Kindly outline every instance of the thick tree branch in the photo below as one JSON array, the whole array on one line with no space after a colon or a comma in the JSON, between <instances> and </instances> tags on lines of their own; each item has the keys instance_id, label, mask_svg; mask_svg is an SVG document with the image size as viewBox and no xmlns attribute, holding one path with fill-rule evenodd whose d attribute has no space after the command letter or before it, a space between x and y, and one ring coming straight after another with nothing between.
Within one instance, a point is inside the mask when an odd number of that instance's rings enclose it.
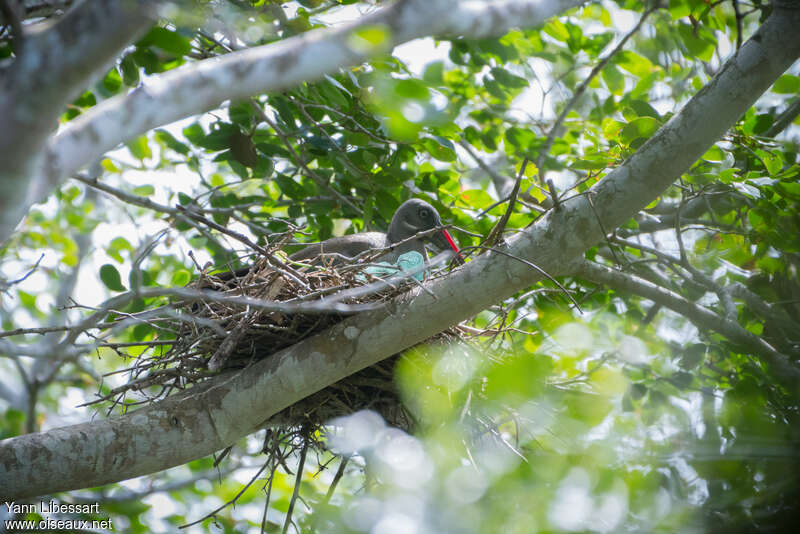
<instances>
[{"instance_id":1,"label":"thick tree branch","mask_svg":"<svg viewBox=\"0 0 800 534\"><path fill-rule=\"evenodd\" d=\"M676 293L652 283L635 275L618 271L597 263L586 261L580 266L579 274L594 282L639 295L679 313L701 328L719 333L731 340L744 346L751 350L772 367L773 375L791 391L795 391L800 383L800 368L793 364L786 355L779 352L762 339L748 331L736 322L688 300Z\"/></svg>"},{"instance_id":2,"label":"thick tree branch","mask_svg":"<svg viewBox=\"0 0 800 534\"><path fill-rule=\"evenodd\" d=\"M73 121L49 143L45 168L50 184L56 183L125 141L159 126L196 114L218 108L223 101L241 99L261 93L284 90L304 81L315 80L342 67L358 64L375 55L389 51L395 46L418 37L464 35L474 38L500 35L512 28L539 25L549 17L581 4L586 0L527 0L488 2L449 0L401 0L351 24L313 31L269 45L233 52L222 57L205 60L165 73L127 95L109 99ZM376 26L385 29L386 41L377 47L359 40L358 31ZM0 226L0 242L5 237ZM47 192L41 191L37 201Z\"/></svg>"},{"instance_id":3,"label":"thick tree branch","mask_svg":"<svg viewBox=\"0 0 800 534\"><path fill-rule=\"evenodd\" d=\"M540 274L511 255L531 260L548 273L563 274L578 269L586 249L604 238L600 227L615 228L647 205L709 148L800 55L800 11L777 8L761 28L720 70L713 80L629 159L592 188L595 210L585 195L573 197L547 213L535 225L508 239L507 256L488 252L447 276L425 284L432 294L419 290L411 291L380 310L351 317L327 331L303 341L251 366L247 371L224 374L189 391L130 414L0 441L0 485L7 500L56 491L104 484L161 470L209 454L264 426L269 418L284 408L342 378L425 339L540 280Z\"/></svg>"},{"instance_id":4,"label":"thick tree branch","mask_svg":"<svg viewBox=\"0 0 800 534\"><path fill-rule=\"evenodd\" d=\"M0 79L0 159L3 163L0 169L0 243L5 241L32 204L43 199L61 180L51 171L46 171L44 153L48 139L57 128L57 120L65 106L109 66L122 49L154 23L154 9L146 9L151 4L143 0L98 0L79 3L51 27L26 32L24 48ZM83 163L89 165L95 158Z\"/></svg>"}]
</instances>

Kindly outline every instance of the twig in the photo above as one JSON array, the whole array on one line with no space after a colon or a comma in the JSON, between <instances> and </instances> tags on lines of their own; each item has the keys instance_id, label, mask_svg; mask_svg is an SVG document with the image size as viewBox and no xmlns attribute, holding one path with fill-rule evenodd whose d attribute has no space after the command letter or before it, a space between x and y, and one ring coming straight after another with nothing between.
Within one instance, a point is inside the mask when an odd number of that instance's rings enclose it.
<instances>
[{"instance_id":1,"label":"twig","mask_svg":"<svg viewBox=\"0 0 800 534\"><path fill-rule=\"evenodd\" d=\"M484 249L516 260L532 268L552 282L565 294L574 305L579 312L583 313L578 302L574 299L567 289L548 273L533 263L527 260L506 252L493 248L478 246L476 247L467 247L470 249Z\"/></svg>"},{"instance_id":2,"label":"twig","mask_svg":"<svg viewBox=\"0 0 800 534\"><path fill-rule=\"evenodd\" d=\"M266 122L275 132L290 152L296 164L300 167L319 185L330 192L341 202L351 207L357 213L364 211L357 206L353 202L327 183L328 182L310 168L294 147L284 133L279 129L277 125L256 102L251 100L251 105L256 111L264 122Z\"/></svg>"},{"instance_id":3,"label":"twig","mask_svg":"<svg viewBox=\"0 0 800 534\"><path fill-rule=\"evenodd\" d=\"M739 0L732 0L733 9L735 14L736 24L736 50L739 51L743 43L743 21L744 17L741 12L739 6Z\"/></svg>"},{"instance_id":4,"label":"twig","mask_svg":"<svg viewBox=\"0 0 800 534\"><path fill-rule=\"evenodd\" d=\"M266 527L269 505L271 498L271 493L274 479L277 467L277 462L274 455L270 458L271 462L271 470L270 475L268 479L264 505L264 509L262 517L261 528L261 533L266 532Z\"/></svg>"},{"instance_id":5,"label":"twig","mask_svg":"<svg viewBox=\"0 0 800 534\"><path fill-rule=\"evenodd\" d=\"M175 215L180 213L178 209L165 205L154 202L147 197L123 191L98 180L98 177L91 177L78 173L74 173L72 178L89 186L95 188L115 197L127 203L159 212Z\"/></svg>"},{"instance_id":6,"label":"twig","mask_svg":"<svg viewBox=\"0 0 800 534\"><path fill-rule=\"evenodd\" d=\"M508 205L506 211L497 223L492 229L482 245L489 248L493 247L502 240L502 235L513 211L517 198L521 184L521 180L527 166L529 160L526 156L521 163L520 171L517 176L513 187L508 198Z\"/></svg>"},{"instance_id":7,"label":"twig","mask_svg":"<svg viewBox=\"0 0 800 534\"><path fill-rule=\"evenodd\" d=\"M10 282L2 282L2 290L6 291L5 290L10 287L17 284L21 283L34 273L40 264L42 260L45 256L45 253L41 253L40 257L38 259L35 263L33 267L30 268L26 274L19 278Z\"/></svg>"},{"instance_id":8,"label":"twig","mask_svg":"<svg viewBox=\"0 0 800 534\"><path fill-rule=\"evenodd\" d=\"M342 456L339 466L329 487L324 500L324 504L328 504L339 482L342 478L344 474L347 465L350 459L350 456Z\"/></svg>"},{"instance_id":9,"label":"twig","mask_svg":"<svg viewBox=\"0 0 800 534\"><path fill-rule=\"evenodd\" d=\"M291 520L295 504L298 498L304 470L304 466L309 446L306 428L301 433L303 442L293 490L282 531L282 534L287 534Z\"/></svg>"},{"instance_id":10,"label":"twig","mask_svg":"<svg viewBox=\"0 0 800 534\"><path fill-rule=\"evenodd\" d=\"M593 199L593 195L594 191L592 190L587 192L586 197L594 215L603 234L604 238L608 244L612 255L615 261L619 265L620 263L615 251L609 240L608 234L605 229L601 218L597 212L594 203Z\"/></svg>"},{"instance_id":11,"label":"twig","mask_svg":"<svg viewBox=\"0 0 800 534\"><path fill-rule=\"evenodd\" d=\"M222 510L235 503L243 494L258 478L270 463L269 461L266 461L259 470L243 488L230 500L216 509L196 521L179 526L180 529L184 529L199 523L209 518L213 517Z\"/></svg>"},{"instance_id":12,"label":"twig","mask_svg":"<svg viewBox=\"0 0 800 534\"><path fill-rule=\"evenodd\" d=\"M620 52L630 38L637 33L650 14L658 8L659 4L657 3L645 11L634 28L624 36L613 50L598 62L587 77L578 87L557 118L549 132L544 145L540 148L536 161L536 165L543 177L544 175L542 164L544 159L550 151L554 142L559 129L567 116L593 80L616 54Z\"/></svg>"},{"instance_id":13,"label":"twig","mask_svg":"<svg viewBox=\"0 0 800 534\"><path fill-rule=\"evenodd\" d=\"M207 225L212 228L222 233L230 236L249 246L264 256L271 265L282 274L296 283L305 289L309 289L308 283L304 280L302 275L290 266L280 260L273 254L263 247L255 243L243 234L234 231L216 223L182 206L177 206L180 211L190 218Z\"/></svg>"}]
</instances>

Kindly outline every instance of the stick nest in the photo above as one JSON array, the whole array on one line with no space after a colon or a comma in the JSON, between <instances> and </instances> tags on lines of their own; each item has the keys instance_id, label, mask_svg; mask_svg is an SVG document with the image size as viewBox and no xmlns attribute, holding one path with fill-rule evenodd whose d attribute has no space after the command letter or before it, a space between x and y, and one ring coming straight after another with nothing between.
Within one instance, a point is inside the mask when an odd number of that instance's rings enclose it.
<instances>
[{"instance_id":1,"label":"stick nest","mask_svg":"<svg viewBox=\"0 0 800 534\"><path fill-rule=\"evenodd\" d=\"M187 284L187 289L213 292L215 299L188 299L177 302L172 314L158 325L176 334L170 345L152 345L137 357L133 365L122 371L128 373L128 381L94 401L112 400L115 406L124 403L125 407L150 403L225 371L244 368L339 322L353 312L312 310L263 310L232 302L220 297L249 297L263 301L285 303L287 308L299 304L306 307L336 294L339 304L362 307L392 299L415 284L411 278L383 281L365 271L370 264L363 262L342 266L286 264L272 256L258 260L247 272L204 274ZM364 409L376 411L391 425L410 431L415 427L414 417L402 403L394 381L394 370L399 354L360 371L284 409L270 420L270 427L289 432L304 429L320 430L328 420ZM460 330L453 328L429 339L426 343L445 344L461 339ZM128 398L134 391L139 399Z\"/></svg>"}]
</instances>

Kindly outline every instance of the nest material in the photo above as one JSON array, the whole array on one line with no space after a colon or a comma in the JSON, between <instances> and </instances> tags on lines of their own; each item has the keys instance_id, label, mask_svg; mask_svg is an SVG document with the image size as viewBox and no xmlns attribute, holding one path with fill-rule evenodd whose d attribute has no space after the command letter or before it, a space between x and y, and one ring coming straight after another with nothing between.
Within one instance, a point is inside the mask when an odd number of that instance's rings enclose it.
<instances>
[{"instance_id":1,"label":"nest material","mask_svg":"<svg viewBox=\"0 0 800 534\"><path fill-rule=\"evenodd\" d=\"M178 333L176 341L163 355L146 350L129 369L130 380L99 400L113 398L117 403L133 390L147 396L144 400L133 404L152 402L225 370L244 368L331 326L345 318L343 313L296 313L254 310L232 303L216 301L179 303L181 320L172 322ZM364 409L375 410L391 425L407 430L415 428L414 418L401 401L394 380L394 368L401 355L395 355L360 371L284 409L270 420L271 425L288 431L299 427L317 429L333 418ZM306 286L302 286L294 274L273 267L265 260L260 260L239 277L231 272L201 276L189 283L188 288L218 291L225 296L243 296L288 303L313 301L335 292L358 288L377 281L365 271L369 264L338 266L306 266L295 271ZM380 283L380 289L342 300L346 304L366 304L388 300L407 290L412 281L404 278L401 283ZM455 328L434 336L429 342L446 343L461 337Z\"/></svg>"}]
</instances>

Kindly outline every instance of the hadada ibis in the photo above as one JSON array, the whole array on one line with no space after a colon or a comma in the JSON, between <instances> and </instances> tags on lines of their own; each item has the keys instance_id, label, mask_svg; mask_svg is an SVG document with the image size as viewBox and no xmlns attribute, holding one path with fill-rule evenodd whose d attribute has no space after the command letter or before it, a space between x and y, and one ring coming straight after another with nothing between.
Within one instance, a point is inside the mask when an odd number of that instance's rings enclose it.
<instances>
[{"instance_id":1,"label":"hadada ibis","mask_svg":"<svg viewBox=\"0 0 800 534\"><path fill-rule=\"evenodd\" d=\"M398 243L399 245L375 259L380 262L395 263L400 255L412 251L417 251L426 259L424 241L429 240L441 249L452 249L463 264L458 248L448 231L444 228L425 237L413 238L416 234L442 226L440 215L432 205L420 199L410 199L402 204L395 213L391 221L387 232L366 232L331 238L320 243L310 245L290 255L290 259L299 261L312 259L323 253L338 254L348 258L352 258L363 252L373 249L386 248ZM249 266L229 273L216 273L216 277L224 281L245 276L249 271Z\"/></svg>"},{"instance_id":2,"label":"hadada ibis","mask_svg":"<svg viewBox=\"0 0 800 534\"><path fill-rule=\"evenodd\" d=\"M400 255L415 250L425 257L424 241L429 240L441 249L452 249L457 255L459 250L446 228L422 238L413 238L416 234L442 226L441 218L435 208L425 201L418 199L410 199L402 204L395 213L391 221L387 232L366 232L336 237L309 246L291 255L291 260L304 260L311 259L323 253L338 254L348 258L352 258L368 250L386 248L398 243L400 244L379 257L377 261L395 263Z\"/></svg>"}]
</instances>

